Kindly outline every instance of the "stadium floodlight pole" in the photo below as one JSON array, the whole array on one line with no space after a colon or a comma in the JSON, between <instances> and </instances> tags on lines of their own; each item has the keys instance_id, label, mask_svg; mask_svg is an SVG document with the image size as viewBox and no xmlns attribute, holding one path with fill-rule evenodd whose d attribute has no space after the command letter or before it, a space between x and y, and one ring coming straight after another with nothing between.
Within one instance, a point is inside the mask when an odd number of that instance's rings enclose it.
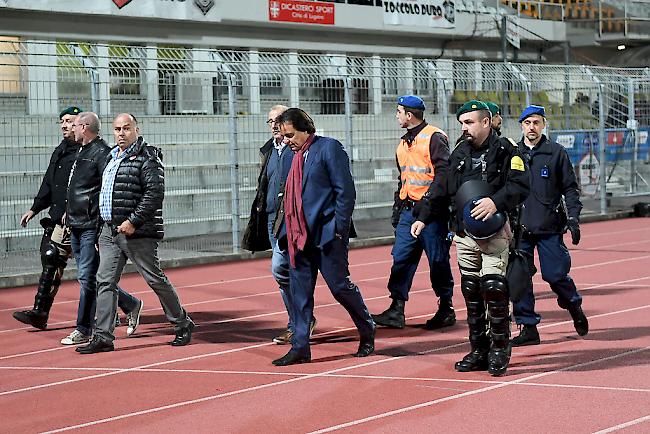
<instances>
[{"instance_id":1,"label":"stadium floodlight pole","mask_svg":"<svg viewBox=\"0 0 650 434\"><path fill-rule=\"evenodd\" d=\"M93 64L88 55L86 55L78 44L69 44L75 57L80 60L83 66L88 72L91 82L91 103L92 111L98 115L100 115L99 92L99 74L97 70L97 66Z\"/></svg>"},{"instance_id":2,"label":"stadium floodlight pole","mask_svg":"<svg viewBox=\"0 0 650 434\"><path fill-rule=\"evenodd\" d=\"M238 142L237 121L236 104L235 75L230 68L218 53L211 51L210 54L217 64L217 69L226 76L228 85L228 99L230 142L229 150L230 158L231 209L232 241L232 247L233 253L237 253L240 249L239 221L240 217L239 208L239 187Z\"/></svg>"}]
</instances>

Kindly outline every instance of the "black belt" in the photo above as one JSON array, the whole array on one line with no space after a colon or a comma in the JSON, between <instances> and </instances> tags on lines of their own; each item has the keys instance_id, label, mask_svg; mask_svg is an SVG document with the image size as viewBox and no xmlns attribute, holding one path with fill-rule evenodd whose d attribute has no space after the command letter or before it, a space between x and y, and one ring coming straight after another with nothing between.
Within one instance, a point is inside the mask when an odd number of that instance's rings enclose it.
<instances>
[{"instance_id":1,"label":"black belt","mask_svg":"<svg viewBox=\"0 0 650 434\"><path fill-rule=\"evenodd\" d=\"M415 208L416 204L417 206L418 201L413 200L409 198L408 198L402 201L402 208L406 210L409 210Z\"/></svg>"}]
</instances>

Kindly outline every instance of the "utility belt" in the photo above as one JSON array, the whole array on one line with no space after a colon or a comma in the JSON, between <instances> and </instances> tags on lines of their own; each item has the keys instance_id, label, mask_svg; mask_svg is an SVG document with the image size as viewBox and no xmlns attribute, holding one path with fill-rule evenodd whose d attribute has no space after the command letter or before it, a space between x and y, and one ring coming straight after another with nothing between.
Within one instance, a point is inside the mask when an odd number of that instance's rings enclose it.
<instances>
[{"instance_id":1,"label":"utility belt","mask_svg":"<svg viewBox=\"0 0 650 434\"><path fill-rule=\"evenodd\" d=\"M407 197L407 198L402 201L402 209L405 210L410 210L414 208L416 208L415 207L419 201L417 201Z\"/></svg>"}]
</instances>

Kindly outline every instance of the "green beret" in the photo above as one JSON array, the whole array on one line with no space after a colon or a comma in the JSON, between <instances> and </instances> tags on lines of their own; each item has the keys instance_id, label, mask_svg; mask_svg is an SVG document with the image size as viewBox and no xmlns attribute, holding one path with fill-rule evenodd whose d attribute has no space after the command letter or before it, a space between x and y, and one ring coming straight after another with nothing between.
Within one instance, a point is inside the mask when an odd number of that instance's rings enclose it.
<instances>
[{"instance_id":1,"label":"green beret","mask_svg":"<svg viewBox=\"0 0 650 434\"><path fill-rule=\"evenodd\" d=\"M480 110L485 110L489 111L491 109L484 102L477 100L470 100L462 105L456 112L457 121L461 115L466 113L475 111Z\"/></svg>"},{"instance_id":2,"label":"green beret","mask_svg":"<svg viewBox=\"0 0 650 434\"><path fill-rule=\"evenodd\" d=\"M75 116L82 112L83 111L79 108L75 106L72 106L67 108L60 112L59 117L59 119L61 119L66 115L75 115Z\"/></svg>"},{"instance_id":3,"label":"green beret","mask_svg":"<svg viewBox=\"0 0 650 434\"><path fill-rule=\"evenodd\" d=\"M497 104L493 102L488 101L484 103L488 106L488 107L493 117L494 116L500 113L500 108Z\"/></svg>"}]
</instances>

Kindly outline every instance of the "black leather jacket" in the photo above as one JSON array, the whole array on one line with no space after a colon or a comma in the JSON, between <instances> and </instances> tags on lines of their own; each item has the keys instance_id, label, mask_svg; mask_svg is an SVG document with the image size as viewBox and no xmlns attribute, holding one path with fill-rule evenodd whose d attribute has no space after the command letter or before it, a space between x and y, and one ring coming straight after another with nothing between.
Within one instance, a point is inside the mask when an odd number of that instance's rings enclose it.
<instances>
[{"instance_id":1,"label":"black leather jacket","mask_svg":"<svg viewBox=\"0 0 650 434\"><path fill-rule=\"evenodd\" d=\"M67 191L66 226L77 229L91 229L96 227L99 216L99 197L102 180L102 174L106 164L106 157L110 150L109 146L101 137L97 137L91 142L81 147L78 152L74 169Z\"/></svg>"},{"instance_id":2,"label":"black leather jacket","mask_svg":"<svg viewBox=\"0 0 650 434\"><path fill-rule=\"evenodd\" d=\"M52 220L56 223L60 223L66 207L66 198L67 184L71 168L80 145L71 140L63 139L53 152L47 169L38 192L34 199L31 209L36 215L49 207L49 214Z\"/></svg>"},{"instance_id":3,"label":"black leather jacket","mask_svg":"<svg viewBox=\"0 0 650 434\"><path fill-rule=\"evenodd\" d=\"M114 180L112 199L112 212L111 225L118 226L127 219L135 226L136 232L128 238L155 238L162 239L164 235L163 225L162 210L164 195L164 168L162 162L162 153L159 148L149 145L139 136L133 147L121 161ZM106 163L110 160L110 156Z\"/></svg>"}]
</instances>

